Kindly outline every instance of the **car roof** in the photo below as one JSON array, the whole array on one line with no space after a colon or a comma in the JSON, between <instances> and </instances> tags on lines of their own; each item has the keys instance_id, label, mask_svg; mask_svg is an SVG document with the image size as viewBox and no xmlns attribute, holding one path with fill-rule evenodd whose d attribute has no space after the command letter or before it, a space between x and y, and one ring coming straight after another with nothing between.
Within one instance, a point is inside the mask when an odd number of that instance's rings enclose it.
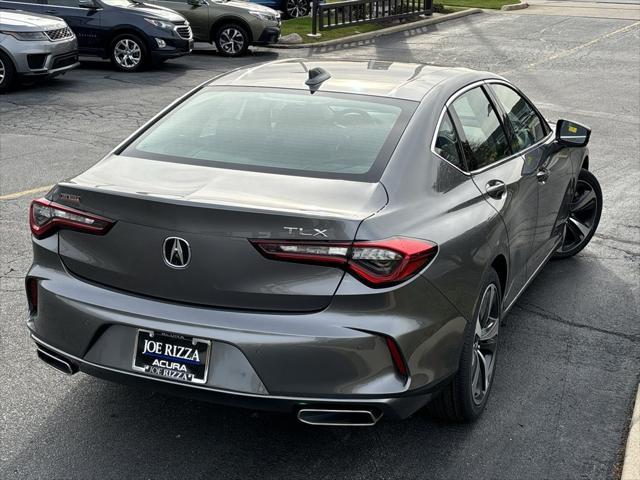
<instances>
[{"instance_id":1,"label":"car roof","mask_svg":"<svg viewBox=\"0 0 640 480\"><path fill-rule=\"evenodd\" d=\"M262 64L254 67L238 69L214 79L208 85L219 86L274 87L305 90L309 88L304 83L308 77L308 71L313 68L321 67L331 74L331 78L323 83L319 90L333 92L379 96L419 101L434 87L444 82L450 83L454 88L475 81L488 78L500 78L492 74L469 69L426 65L417 63L388 62L375 60L365 61L345 61L329 60L307 61L303 59L289 59Z\"/></svg>"}]
</instances>

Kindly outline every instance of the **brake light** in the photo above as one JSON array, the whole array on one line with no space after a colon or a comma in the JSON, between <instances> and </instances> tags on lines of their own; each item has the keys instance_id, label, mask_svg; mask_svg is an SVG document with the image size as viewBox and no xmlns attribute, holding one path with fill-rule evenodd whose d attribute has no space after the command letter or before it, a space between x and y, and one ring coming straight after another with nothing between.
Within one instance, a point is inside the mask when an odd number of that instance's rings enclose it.
<instances>
[{"instance_id":1,"label":"brake light","mask_svg":"<svg viewBox=\"0 0 640 480\"><path fill-rule=\"evenodd\" d=\"M308 242L265 240L251 240L252 244L265 256L272 259L340 267L346 270L363 282L373 287L380 288L403 282L413 276L425 267L437 252L437 245L427 241L400 237L377 241L357 241L352 243L344 242Z\"/></svg>"},{"instance_id":2,"label":"brake light","mask_svg":"<svg viewBox=\"0 0 640 480\"><path fill-rule=\"evenodd\" d=\"M29 220L31 231L36 238L43 238L49 236L59 229L64 228L100 235L105 234L111 227L115 223L112 220L96 215L85 212L62 205L54 203L44 198L32 201L30 211Z\"/></svg>"}]
</instances>

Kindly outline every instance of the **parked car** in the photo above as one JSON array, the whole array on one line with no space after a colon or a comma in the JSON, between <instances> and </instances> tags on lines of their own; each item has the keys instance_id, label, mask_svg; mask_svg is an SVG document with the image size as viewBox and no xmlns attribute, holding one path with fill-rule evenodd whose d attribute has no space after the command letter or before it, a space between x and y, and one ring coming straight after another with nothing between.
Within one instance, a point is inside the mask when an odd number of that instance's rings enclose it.
<instances>
[{"instance_id":1,"label":"parked car","mask_svg":"<svg viewBox=\"0 0 640 480\"><path fill-rule=\"evenodd\" d=\"M587 245L597 228L602 208L602 193L596 177L589 171L589 128L565 119L551 125L519 89L500 76L466 69L403 63L307 61L294 59L231 71L193 90L151 120L89 170L59 184L30 207L34 260L25 280L30 315L27 323L41 360L68 374L79 372L235 405L293 412L302 422L324 425L374 425L383 414L403 419L427 404L434 413L451 421L473 420L483 412L494 381L501 320L549 259L573 256Z\"/></svg>"},{"instance_id":2,"label":"parked car","mask_svg":"<svg viewBox=\"0 0 640 480\"><path fill-rule=\"evenodd\" d=\"M274 9L283 12L286 18L294 18L303 17L309 15L311 11L311 4L310 0L248 0Z\"/></svg>"},{"instance_id":3,"label":"parked car","mask_svg":"<svg viewBox=\"0 0 640 480\"><path fill-rule=\"evenodd\" d=\"M280 13L270 8L243 1L225 0L151 0L151 3L175 10L186 17L191 24L195 40L201 42L214 43L219 53L223 55L232 57L244 55L250 45L264 45L277 42L280 35L281 20Z\"/></svg>"},{"instance_id":4,"label":"parked car","mask_svg":"<svg viewBox=\"0 0 640 480\"><path fill-rule=\"evenodd\" d=\"M77 41L75 36L64 20L55 17L23 12L0 10L0 92L5 91L10 88L15 80L28 77L33 78L49 77L65 73L79 65L78 58Z\"/></svg>"},{"instance_id":5,"label":"parked car","mask_svg":"<svg viewBox=\"0 0 640 480\"><path fill-rule=\"evenodd\" d=\"M168 9L132 0L0 0L0 8L9 8L25 10L32 12L59 16L67 22L78 38L80 55L93 55L110 60L117 69L130 72L139 70L150 63L158 63L190 53L193 47L193 40L190 25L181 15Z\"/></svg>"}]
</instances>

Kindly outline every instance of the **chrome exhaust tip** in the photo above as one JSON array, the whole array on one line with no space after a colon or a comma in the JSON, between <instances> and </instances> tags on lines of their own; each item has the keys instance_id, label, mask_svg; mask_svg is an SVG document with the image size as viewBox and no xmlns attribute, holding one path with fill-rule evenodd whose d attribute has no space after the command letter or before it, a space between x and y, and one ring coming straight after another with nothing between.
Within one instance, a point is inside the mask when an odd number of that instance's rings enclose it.
<instances>
[{"instance_id":1,"label":"chrome exhaust tip","mask_svg":"<svg viewBox=\"0 0 640 480\"><path fill-rule=\"evenodd\" d=\"M37 355L39 359L49 366L67 375L71 376L78 372L78 366L59 355L45 348L36 343Z\"/></svg>"},{"instance_id":2,"label":"chrome exhaust tip","mask_svg":"<svg viewBox=\"0 0 640 480\"><path fill-rule=\"evenodd\" d=\"M304 408L297 411L297 417L300 422L311 425L320 426L374 426L380 419L383 413L377 413L370 409L331 409L309 408Z\"/></svg>"}]
</instances>

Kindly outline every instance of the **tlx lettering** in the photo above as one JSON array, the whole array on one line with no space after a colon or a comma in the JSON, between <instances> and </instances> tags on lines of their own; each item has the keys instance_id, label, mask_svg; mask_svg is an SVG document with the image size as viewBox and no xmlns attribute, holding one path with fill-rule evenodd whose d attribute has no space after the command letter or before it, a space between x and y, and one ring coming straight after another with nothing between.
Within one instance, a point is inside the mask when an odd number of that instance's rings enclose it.
<instances>
[{"instance_id":1,"label":"tlx lettering","mask_svg":"<svg viewBox=\"0 0 640 480\"><path fill-rule=\"evenodd\" d=\"M318 236L327 238L328 236L326 233L328 229L320 229L316 228L310 229L306 229L298 227L282 227L290 234L297 234L301 236L316 237Z\"/></svg>"}]
</instances>

